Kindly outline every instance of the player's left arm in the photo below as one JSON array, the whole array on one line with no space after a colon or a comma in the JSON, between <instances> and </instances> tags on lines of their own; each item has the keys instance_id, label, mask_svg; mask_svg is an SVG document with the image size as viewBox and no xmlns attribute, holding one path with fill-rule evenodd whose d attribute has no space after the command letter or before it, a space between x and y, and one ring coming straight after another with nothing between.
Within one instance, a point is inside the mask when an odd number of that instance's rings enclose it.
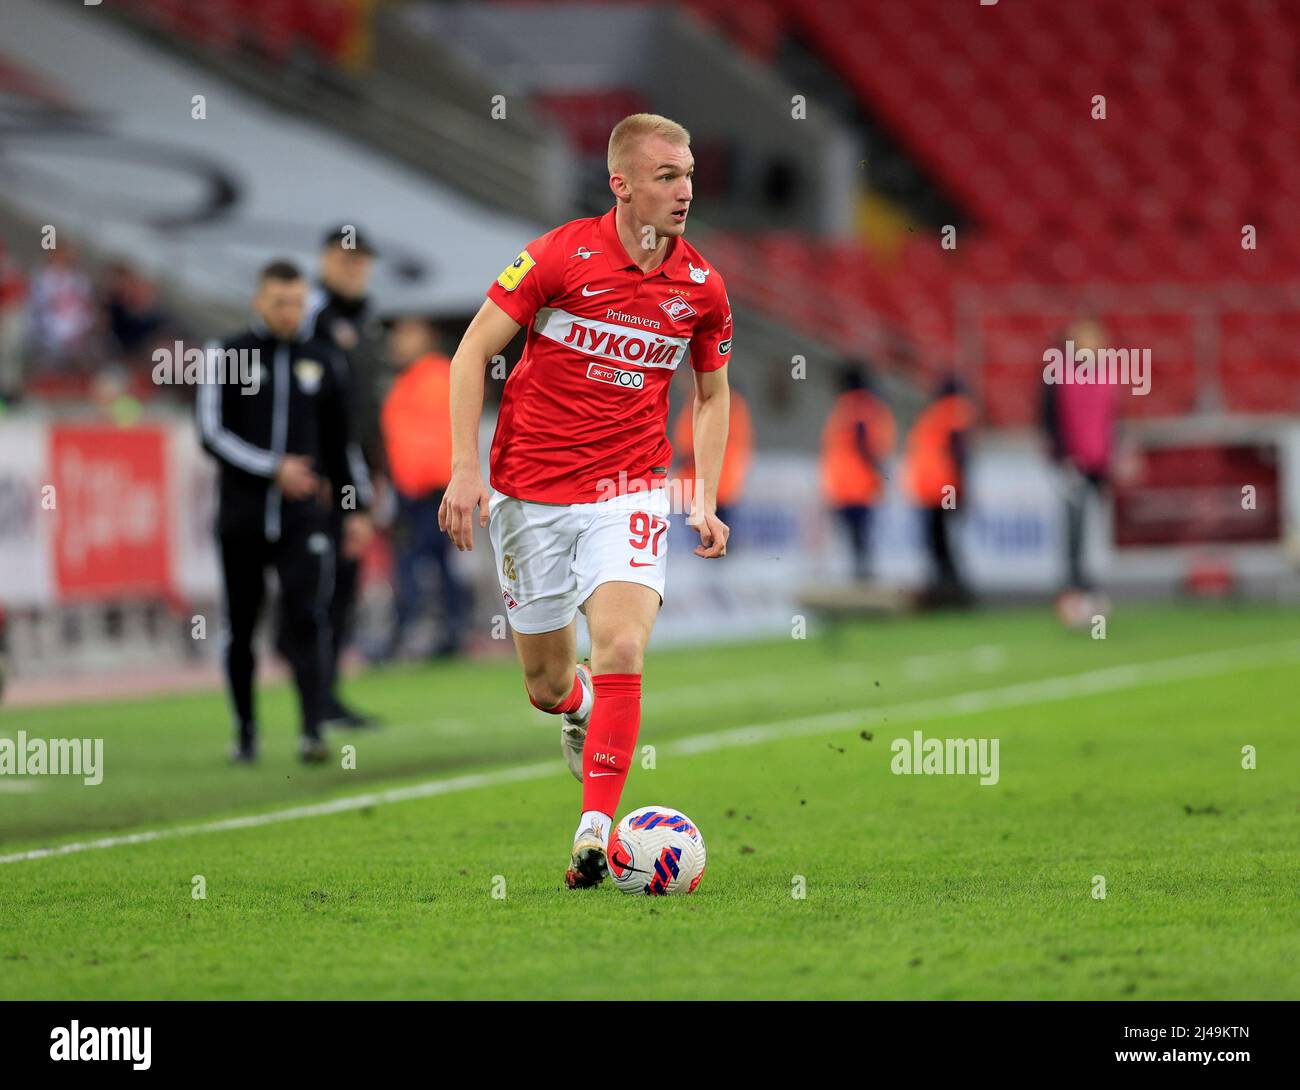
<instances>
[{"instance_id":1,"label":"player's left arm","mask_svg":"<svg viewBox=\"0 0 1300 1090\"><path fill-rule=\"evenodd\" d=\"M713 295L707 318L695 332L690 345L695 384L695 396L692 421L696 481L688 524L700 534L701 544L693 550L696 555L705 558L717 558L725 555L730 529L716 516L717 492L727 440L730 412L730 400L727 369L732 347L733 328L730 302L720 276L714 270L711 288Z\"/></svg>"},{"instance_id":2,"label":"player's left arm","mask_svg":"<svg viewBox=\"0 0 1300 1090\"><path fill-rule=\"evenodd\" d=\"M730 397L726 363L714 370L694 372L695 394L692 423L696 486L693 492L692 511L686 523L700 533L701 544L694 549L695 555L705 558L714 558L724 556L730 529L716 515L717 493L727 439L730 413Z\"/></svg>"}]
</instances>

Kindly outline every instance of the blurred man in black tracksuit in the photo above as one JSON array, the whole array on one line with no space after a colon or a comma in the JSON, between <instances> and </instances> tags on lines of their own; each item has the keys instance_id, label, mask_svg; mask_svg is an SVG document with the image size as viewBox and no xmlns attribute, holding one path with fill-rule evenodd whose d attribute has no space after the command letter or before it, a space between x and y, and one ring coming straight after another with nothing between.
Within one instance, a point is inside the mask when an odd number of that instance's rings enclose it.
<instances>
[{"instance_id":1,"label":"blurred man in black tracksuit","mask_svg":"<svg viewBox=\"0 0 1300 1090\"><path fill-rule=\"evenodd\" d=\"M309 288L299 269L287 262L276 260L262 270L253 304L255 316L248 330L208 350L206 380L199 385L196 408L203 447L218 460L220 473L217 531L225 591L224 657L237 731L233 760L248 763L256 758L257 724L254 712L252 638L265 593L265 568L276 567L282 595L280 646L292 668L300 702L303 761L320 762L329 757L321 735L331 641L328 610L337 559L332 522L342 524L342 553L356 556L369 542L370 483L354 443L350 440L345 397L346 365L332 344L299 337Z\"/></svg>"},{"instance_id":2,"label":"blurred man in black tracksuit","mask_svg":"<svg viewBox=\"0 0 1300 1090\"><path fill-rule=\"evenodd\" d=\"M341 353L347 373L346 395L351 432L372 471L382 466L382 442L379 431L377 386L380 354L376 338L367 331L369 280L375 252L366 237L353 225L342 225L327 232L322 242L318 284L313 287L308 299L302 334L332 343ZM340 555L330 609L332 639L324 713L326 721L351 728L375 724L376 718L356 711L341 700L338 690L339 657L351 638L358 586L359 559ZM330 530L337 544L341 530L341 519L337 510Z\"/></svg>"}]
</instances>

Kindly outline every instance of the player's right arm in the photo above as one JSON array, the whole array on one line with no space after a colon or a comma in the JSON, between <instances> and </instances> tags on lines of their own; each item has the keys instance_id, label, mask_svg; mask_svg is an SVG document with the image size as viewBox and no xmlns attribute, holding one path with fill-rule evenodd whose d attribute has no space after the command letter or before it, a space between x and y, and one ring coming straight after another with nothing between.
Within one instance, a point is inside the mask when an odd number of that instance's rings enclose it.
<instances>
[{"instance_id":1,"label":"player's right arm","mask_svg":"<svg viewBox=\"0 0 1300 1090\"><path fill-rule=\"evenodd\" d=\"M484 373L489 361L509 344L522 326L489 297L483 304L466 331L452 359L450 371L450 394L452 473L439 510L439 525L461 551L473 548L474 507L480 508L478 519L480 527L487 527L490 494L481 474L478 437L484 397Z\"/></svg>"}]
</instances>

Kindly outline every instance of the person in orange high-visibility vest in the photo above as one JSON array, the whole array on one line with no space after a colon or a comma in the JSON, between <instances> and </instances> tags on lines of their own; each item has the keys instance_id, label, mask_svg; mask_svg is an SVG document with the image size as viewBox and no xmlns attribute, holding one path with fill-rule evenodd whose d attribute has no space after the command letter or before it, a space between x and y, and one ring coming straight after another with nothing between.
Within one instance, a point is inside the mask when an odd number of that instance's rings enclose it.
<instances>
[{"instance_id":1,"label":"person in orange high-visibility vest","mask_svg":"<svg viewBox=\"0 0 1300 1090\"><path fill-rule=\"evenodd\" d=\"M895 441L895 423L890 407L876 394L866 365L849 360L842 368L840 377L841 393L835 402L823 430L821 460L821 480L823 495L838 514L849 534L855 578L863 581L868 577L873 513L884 492L884 462L893 452Z\"/></svg>"},{"instance_id":2,"label":"person in orange high-visibility vest","mask_svg":"<svg viewBox=\"0 0 1300 1090\"><path fill-rule=\"evenodd\" d=\"M745 400L733 381L730 386L728 432L721 472L718 483L716 511L719 519L730 525L731 508L739 501L752 457L753 435L751 416ZM671 439L676 467L675 477L682 482L684 508L690 509L695 471L693 432L693 417L694 401L693 397L678 414Z\"/></svg>"},{"instance_id":3,"label":"person in orange high-visibility vest","mask_svg":"<svg viewBox=\"0 0 1300 1090\"><path fill-rule=\"evenodd\" d=\"M958 380L949 378L940 385L933 398L918 416L909 433L906 451L905 485L914 504L924 512L926 540L932 563L932 577L928 596L935 604L967 604L971 598L954 560L952 537L964 496L968 435L977 415L974 405L963 393Z\"/></svg>"},{"instance_id":4,"label":"person in orange high-visibility vest","mask_svg":"<svg viewBox=\"0 0 1300 1090\"><path fill-rule=\"evenodd\" d=\"M383 657L397 655L411 623L419 617L424 598L420 581L421 567L430 562L437 570L442 591L443 626L440 640L432 650L433 657L449 657L462 649L470 616L470 594L452 568L449 539L438 529L438 511L451 474L450 416L450 359L439 350L436 329L426 317L415 315L398 317L390 327L387 344L392 364L401 370L383 403L380 422L397 508L394 530L395 576L395 627Z\"/></svg>"}]
</instances>

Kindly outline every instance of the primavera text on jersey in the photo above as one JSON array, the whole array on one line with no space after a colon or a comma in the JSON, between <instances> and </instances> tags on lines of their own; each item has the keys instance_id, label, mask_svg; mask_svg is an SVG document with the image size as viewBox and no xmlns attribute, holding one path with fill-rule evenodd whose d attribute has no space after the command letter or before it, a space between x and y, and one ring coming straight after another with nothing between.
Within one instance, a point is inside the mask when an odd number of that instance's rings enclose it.
<instances>
[{"instance_id":1,"label":"primavera text on jersey","mask_svg":"<svg viewBox=\"0 0 1300 1090\"><path fill-rule=\"evenodd\" d=\"M721 276L682 236L672 240L664 263L646 275L630 260L617 235L613 208L606 216L569 221L529 244L491 286L487 295L528 332L524 352L506 385L491 452L491 485L502 493L535 503L586 503L666 479L672 454L666 433L669 388L674 371L686 359L698 371L714 370L729 362L732 336L731 309Z\"/></svg>"}]
</instances>

